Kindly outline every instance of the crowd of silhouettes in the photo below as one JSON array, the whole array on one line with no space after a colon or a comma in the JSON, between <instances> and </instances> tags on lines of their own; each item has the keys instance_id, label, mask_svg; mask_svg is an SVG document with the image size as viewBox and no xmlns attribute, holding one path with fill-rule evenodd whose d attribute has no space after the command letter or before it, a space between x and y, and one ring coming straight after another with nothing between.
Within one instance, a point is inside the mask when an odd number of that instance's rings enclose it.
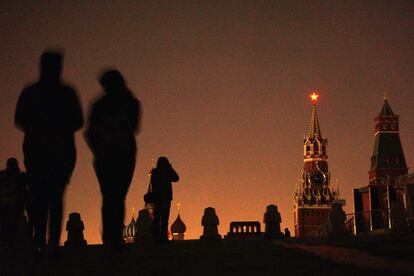
<instances>
[{"instance_id":1,"label":"crowd of silhouettes","mask_svg":"<svg viewBox=\"0 0 414 276\"><path fill-rule=\"evenodd\" d=\"M75 90L61 80L63 65L63 52L59 50L47 50L40 57L40 76L38 80L24 88L18 100L15 115L15 126L24 133L23 151L26 173L21 173L16 159L12 158L7 161L7 170L0 172L0 244L11 245L19 219L23 219L26 208L28 223L28 234L35 252L41 254L47 249L57 254L62 228L63 203L65 188L69 182L76 163L75 132L83 127L84 119L80 102ZM102 194L103 242L114 251L120 249L122 242L122 233L124 218L125 199L134 173L137 149L136 138L140 124L140 103L128 88L122 75L117 69L103 71L99 79L104 94L92 106L88 121L88 126L85 132L85 138L94 156L94 167ZM48 229L48 240L45 239Z\"/></svg>"},{"instance_id":2,"label":"crowd of silhouettes","mask_svg":"<svg viewBox=\"0 0 414 276\"><path fill-rule=\"evenodd\" d=\"M76 163L75 132L83 128L84 122L81 105L75 90L61 80L63 65L63 52L58 50L44 52L40 59L40 79L23 89L17 103L15 115L15 126L24 132L23 152L26 174L20 170L17 159L9 157L5 170L0 172L0 246L12 247L16 235L18 224L24 220L24 211L27 215L28 234L35 252L42 255L46 248L57 255L62 229L63 202L65 189L69 182ZM136 136L140 129L141 107L139 101L129 89L121 73L114 68L103 72L98 79L104 93L92 105L84 134L87 143L94 156L93 166L97 177L102 195L102 207L103 243L113 252L119 252L122 247L125 209L125 199L134 174L137 151ZM168 242L168 225L171 203L173 197L172 182L177 182L180 178L166 157L159 157L156 167L150 171L151 203L153 207L152 234L155 241L162 243ZM275 205L269 205L264 219L270 239L283 235L280 231L280 216ZM71 243L86 244L82 236L83 226L79 214L75 213L79 218L76 225L70 220ZM217 232L218 217L212 226L215 230L213 236L219 236ZM285 236L290 237L289 229L285 229ZM49 237L46 241L47 225Z\"/></svg>"}]
</instances>

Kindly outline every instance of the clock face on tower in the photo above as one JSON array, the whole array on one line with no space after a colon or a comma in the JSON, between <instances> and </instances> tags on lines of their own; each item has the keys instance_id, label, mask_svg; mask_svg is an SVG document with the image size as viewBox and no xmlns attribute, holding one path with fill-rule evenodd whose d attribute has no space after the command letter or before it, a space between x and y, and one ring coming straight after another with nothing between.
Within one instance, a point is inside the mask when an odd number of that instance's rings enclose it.
<instances>
[{"instance_id":1,"label":"clock face on tower","mask_svg":"<svg viewBox=\"0 0 414 276\"><path fill-rule=\"evenodd\" d=\"M320 171L315 171L311 174L310 178L311 184L316 186L320 186L324 184L326 180L326 176Z\"/></svg>"}]
</instances>

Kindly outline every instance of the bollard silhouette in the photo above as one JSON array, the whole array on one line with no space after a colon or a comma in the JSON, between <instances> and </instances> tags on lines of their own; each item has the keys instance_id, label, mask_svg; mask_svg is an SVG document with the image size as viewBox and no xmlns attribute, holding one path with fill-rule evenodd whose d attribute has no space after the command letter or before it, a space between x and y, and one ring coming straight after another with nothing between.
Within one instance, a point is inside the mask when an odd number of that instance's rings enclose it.
<instances>
[{"instance_id":1,"label":"bollard silhouette","mask_svg":"<svg viewBox=\"0 0 414 276\"><path fill-rule=\"evenodd\" d=\"M221 240L221 236L218 232L219 219L217 215L216 214L215 209L211 207L209 207L205 209L204 214L202 218L203 234L200 238L202 240Z\"/></svg>"},{"instance_id":2,"label":"bollard silhouette","mask_svg":"<svg viewBox=\"0 0 414 276\"><path fill-rule=\"evenodd\" d=\"M68 232L67 237L67 239L64 244L67 247L71 248L75 248L86 247L87 243L87 242L84 238L83 231L84 229L84 225L82 220L80 214L75 212L69 215L69 219L66 226L66 231Z\"/></svg>"},{"instance_id":3,"label":"bollard silhouette","mask_svg":"<svg viewBox=\"0 0 414 276\"><path fill-rule=\"evenodd\" d=\"M276 205L268 205L265 212L263 221L265 224L265 231L264 238L267 239L277 239L282 237L283 235L281 232L280 228L281 218L280 214Z\"/></svg>"}]
</instances>

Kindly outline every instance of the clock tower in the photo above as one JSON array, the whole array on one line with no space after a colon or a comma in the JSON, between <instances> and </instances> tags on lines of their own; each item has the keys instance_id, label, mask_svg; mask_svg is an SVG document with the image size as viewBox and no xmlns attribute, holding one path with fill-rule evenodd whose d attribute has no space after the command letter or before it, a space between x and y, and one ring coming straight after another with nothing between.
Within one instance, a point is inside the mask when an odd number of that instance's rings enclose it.
<instances>
[{"instance_id":1,"label":"clock tower","mask_svg":"<svg viewBox=\"0 0 414 276\"><path fill-rule=\"evenodd\" d=\"M331 184L331 179L328 164L328 160L327 149L328 143L327 139L323 138L317 114L317 103L319 95L314 91L310 96L312 104L312 109L309 132L304 139L304 163L302 177L295 193L294 202L294 214L295 236L302 237L317 236L320 228L328 222L332 202L339 196L338 192L334 190Z\"/></svg>"}]
</instances>

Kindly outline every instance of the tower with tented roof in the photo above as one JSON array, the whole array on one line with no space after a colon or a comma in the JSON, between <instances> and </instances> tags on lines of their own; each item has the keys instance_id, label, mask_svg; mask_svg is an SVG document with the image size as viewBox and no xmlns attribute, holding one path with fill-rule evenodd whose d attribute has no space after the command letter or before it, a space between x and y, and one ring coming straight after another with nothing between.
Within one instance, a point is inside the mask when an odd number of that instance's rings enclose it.
<instances>
[{"instance_id":1,"label":"tower with tented roof","mask_svg":"<svg viewBox=\"0 0 414 276\"><path fill-rule=\"evenodd\" d=\"M414 183L409 181L405 184L402 180L408 176L408 169L400 137L399 116L394 113L387 97L384 97L382 107L379 113L374 120L374 144L373 151L370 162L368 185L354 190L355 227L354 228L356 233L367 232L381 232L393 230L396 224L395 219L392 214L395 206L403 206L409 213L411 205L411 213L413 213L413 205L409 199L414 195Z\"/></svg>"},{"instance_id":2,"label":"tower with tented roof","mask_svg":"<svg viewBox=\"0 0 414 276\"><path fill-rule=\"evenodd\" d=\"M384 97L384 103L378 116L374 119L375 125L374 144L373 153L371 159L371 164L369 172L369 185L394 184L397 178L408 173L408 169L405 158L399 134L399 116L394 113L386 97Z\"/></svg>"},{"instance_id":3,"label":"tower with tented roof","mask_svg":"<svg viewBox=\"0 0 414 276\"><path fill-rule=\"evenodd\" d=\"M295 193L294 200L294 216L295 236L299 237L318 236L321 228L328 223L330 209L332 203L339 196L331 184L331 178L328 165L328 157L327 153L328 141L322 135L321 129L317 113L317 103L319 95L315 92L310 95L312 104L312 108L309 131L304 138L304 163L302 177Z\"/></svg>"}]
</instances>

